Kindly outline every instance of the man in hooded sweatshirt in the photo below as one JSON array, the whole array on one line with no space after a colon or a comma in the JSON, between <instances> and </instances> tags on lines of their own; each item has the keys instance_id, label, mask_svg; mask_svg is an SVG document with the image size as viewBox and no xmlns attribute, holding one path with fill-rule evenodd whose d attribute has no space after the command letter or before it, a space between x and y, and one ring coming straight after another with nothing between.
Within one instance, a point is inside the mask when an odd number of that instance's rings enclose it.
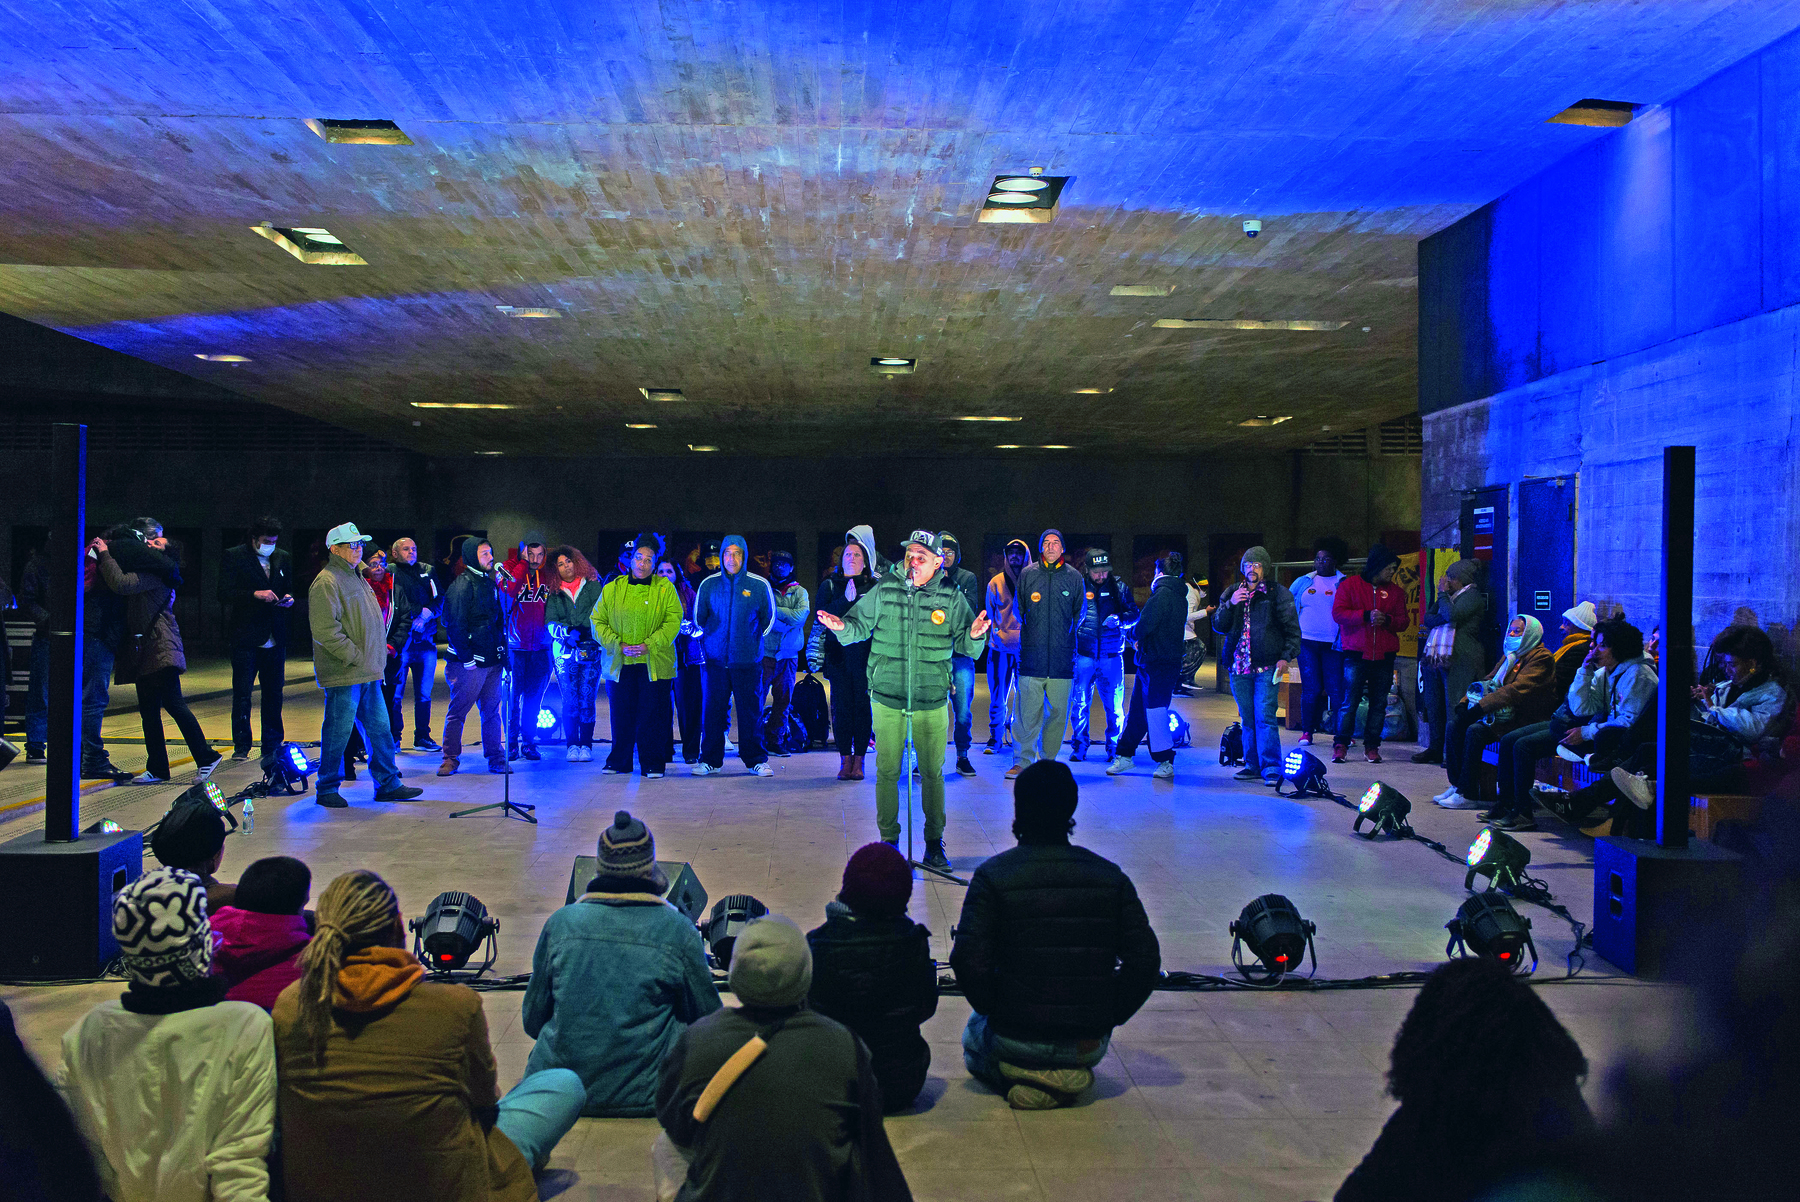
<instances>
[{"instance_id":1,"label":"man in hooded sweatshirt","mask_svg":"<svg viewBox=\"0 0 1800 1202\"><path fill-rule=\"evenodd\" d=\"M506 629L512 672L512 684L507 701L509 727L508 758L542 759L536 743L537 719L552 670L551 642L544 611L555 586L545 572L546 548L541 534L529 531L498 575L496 584L508 597Z\"/></svg>"},{"instance_id":2,"label":"man in hooded sweatshirt","mask_svg":"<svg viewBox=\"0 0 1800 1202\"><path fill-rule=\"evenodd\" d=\"M1030 547L1022 540L1014 539L1005 546L1003 570L991 577L986 594L986 612L992 626L992 636L987 647L987 668L990 696L990 733L985 750L986 754L996 754L1014 743L1013 723L1019 667L1019 620L1014 604L1019 576L1031 559Z\"/></svg>"},{"instance_id":3,"label":"man in hooded sweatshirt","mask_svg":"<svg viewBox=\"0 0 1800 1202\"><path fill-rule=\"evenodd\" d=\"M773 777L762 743L762 642L773 626L777 601L768 580L748 570L747 542L735 533L722 540L719 570L701 581L694 604L694 622L701 630L706 658L702 750L701 759L691 770L698 777L722 771L729 705L735 700L739 726L739 755L749 772L762 777Z\"/></svg>"},{"instance_id":4,"label":"man in hooded sweatshirt","mask_svg":"<svg viewBox=\"0 0 1800 1202\"><path fill-rule=\"evenodd\" d=\"M781 745L789 714L798 658L805 641L805 629L809 603L808 591L796 580L793 554L777 550L771 557L771 588L775 601L772 625L764 638L762 655L763 687L769 694L770 702L764 726L764 744L770 754L785 757L789 754Z\"/></svg>"},{"instance_id":5,"label":"man in hooded sweatshirt","mask_svg":"<svg viewBox=\"0 0 1800 1202\"><path fill-rule=\"evenodd\" d=\"M1084 761L1090 742L1089 733L1091 700L1098 692L1106 719L1105 749L1108 758L1113 756L1121 730L1124 673L1123 652L1125 636L1138 619L1138 607L1130 589L1111 571L1109 551L1094 547L1087 556L1085 589L1088 611L1077 633L1077 647L1071 699L1071 761Z\"/></svg>"},{"instance_id":6,"label":"man in hooded sweatshirt","mask_svg":"<svg viewBox=\"0 0 1800 1202\"><path fill-rule=\"evenodd\" d=\"M1040 537L1039 559L1019 573L1013 606L1020 624L1020 651L1016 743L1013 763L1005 775L1012 780L1033 761L1056 758L1066 722L1076 654L1077 633L1088 612L1084 577L1064 560L1064 544L1059 530L1049 529Z\"/></svg>"},{"instance_id":7,"label":"man in hooded sweatshirt","mask_svg":"<svg viewBox=\"0 0 1800 1202\"><path fill-rule=\"evenodd\" d=\"M510 771L502 735L501 706L507 651L505 643L504 594L499 591L492 547L487 539L471 536L462 539L459 552L465 568L446 591L443 613L449 656L445 671L451 694L443 735L443 759L437 774L441 776L453 775L459 767L464 723L470 708L478 708L482 730L483 751L491 772L503 774Z\"/></svg>"},{"instance_id":8,"label":"man in hooded sweatshirt","mask_svg":"<svg viewBox=\"0 0 1800 1202\"><path fill-rule=\"evenodd\" d=\"M953 739L957 754L957 772L964 776L975 776L975 770L968 756L972 746L972 705L975 674L975 658L953 653L952 672ZM939 535L943 555L946 580L964 596L972 614L981 613L985 606L985 595L981 585L973 573L961 567L960 543L946 530Z\"/></svg>"}]
</instances>

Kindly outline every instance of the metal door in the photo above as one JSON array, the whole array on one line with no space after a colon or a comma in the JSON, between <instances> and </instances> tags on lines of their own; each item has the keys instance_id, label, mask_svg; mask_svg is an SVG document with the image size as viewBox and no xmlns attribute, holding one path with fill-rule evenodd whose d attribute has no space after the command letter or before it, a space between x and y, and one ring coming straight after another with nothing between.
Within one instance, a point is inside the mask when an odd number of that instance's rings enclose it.
<instances>
[{"instance_id":1,"label":"metal door","mask_svg":"<svg viewBox=\"0 0 1800 1202\"><path fill-rule=\"evenodd\" d=\"M1461 516L1462 554L1483 564L1482 585L1489 604L1483 626L1483 640L1489 662L1498 661L1502 636L1512 614L1508 572L1509 499L1507 486L1495 486L1471 494L1463 500Z\"/></svg>"},{"instance_id":2,"label":"metal door","mask_svg":"<svg viewBox=\"0 0 1800 1202\"><path fill-rule=\"evenodd\" d=\"M1519 486L1520 533L1516 565L1517 611L1537 618L1543 625L1546 644L1555 645L1559 616L1574 604L1574 556L1576 481L1574 476L1524 480Z\"/></svg>"}]
</instances>

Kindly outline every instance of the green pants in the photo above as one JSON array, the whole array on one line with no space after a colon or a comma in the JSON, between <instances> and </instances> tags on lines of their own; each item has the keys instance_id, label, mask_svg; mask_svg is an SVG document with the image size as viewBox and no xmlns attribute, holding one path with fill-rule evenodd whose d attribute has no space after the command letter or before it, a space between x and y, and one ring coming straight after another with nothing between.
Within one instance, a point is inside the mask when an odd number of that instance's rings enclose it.
<instances>
[{"instance_id":1,"label":"green pants","mask_svg":"<svg viewBox=\"0 0 1800 1202\"><path fill-rule=\"evenodd\" d=\"M914 746L917 751L925 826L924 835L927 842L941 839L945 826L943 763L950 722L950 708L947 701L933 711L915 711L912 716ZM901 832L899 813L899 786L906 731L906 713L878 702L872 706L877 763L876 784L878 830L883 840L896 840Z\"/></svg>"}]
</instances>

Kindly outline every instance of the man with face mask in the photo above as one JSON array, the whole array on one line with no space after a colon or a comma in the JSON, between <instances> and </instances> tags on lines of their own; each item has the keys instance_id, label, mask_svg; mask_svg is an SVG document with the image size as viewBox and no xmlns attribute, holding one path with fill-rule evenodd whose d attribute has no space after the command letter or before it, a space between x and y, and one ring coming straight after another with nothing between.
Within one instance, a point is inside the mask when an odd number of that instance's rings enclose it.
<instances>
[{"instance_id":1,"label":"man with face mask","mask_svg":"<svg viewBox=\"0 0 1800 1202\"><path fill-rule=\"evenodd\" d=\"M987 647L987 668L990 696L990 732L985 754L995 754L1012 746L1019 659L1019 622L1014 603L1018 577L1030 560L1030 547L1022 540L1014 539L1004 549L1003 570L990 578L984 605L993 631Z\"/></svg>"},{"instance_id":2,"label":"man with face mask","mask_svg":"<svg viewBox=\"0 0 1800 1202\"><path fill-rule=\"evenodd\" d=\"M502 732L502 707L503 677L507 661L504 607L509 598L499 590L492 546L485 538L470 536L463 539L458 553L465 567L448 588L443 608L449 658L445 673L451 692L443 736L443 759L437 771L440 776L453 775L459 767L464 723L469 710L478 706L482 731L483 751L491 773L510 773Z\"/></svg>"},{"instance_id":3,"label":"man with face mask","mask_svg":"<svg viewBox=\"0 0 1800 1202\"><path fill-rule=\"evenodd\" d=\"M1020 572L1013 605L1020 624L1020 649L1016 744L1013 763L1005 777L1015 779L1026 766L1039 759L1055 760L1065 727L1076 654L1076 633L1088 612L1084 577L1065 562L1061 532L1050 528L1040 537L1040 559Z\"/></svg>"},{"instance_id":4,"label":"man with face mask","mask_svg":"<svg viewBox=\"0 0 1800 1202\"><path fill-rule=\"evenodd\" d=\"M282 714L288 610L294 603L290 555L276 547L282 523L268 515L254 521L244 544L228 549L221 560L217 596L225 611L227 640L232 664L232 706L233 760L246 760L252 752L251 688L261 681L261 759L265 771L285 738Z\"/></svg>"}]
</instances>

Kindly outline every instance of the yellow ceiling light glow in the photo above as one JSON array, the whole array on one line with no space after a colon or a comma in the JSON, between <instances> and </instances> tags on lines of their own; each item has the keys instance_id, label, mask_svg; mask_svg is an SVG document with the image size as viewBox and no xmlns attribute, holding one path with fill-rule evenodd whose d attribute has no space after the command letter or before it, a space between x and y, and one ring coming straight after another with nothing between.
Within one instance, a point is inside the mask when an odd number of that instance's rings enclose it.
<instances>
[{"instance_id":1,"label":"yellow ceiling light glow","mask_svg":"<svg viewBox=\"0 0 1800 1202\"><path fill-rule=\"evenodd\" d=\"M1109 387L1105 388L1093 387L1079 388L1071 390L1073 394L1082 395L1102 395L1111 393L1115 390Z\"/></svg>"},{"instance_id":2,"label":"yellow ceiling light glow","mask_svg":"<svg viewBox=\"0 0 1800 1202\"><path fill-rule=\"evenodd\" d=\"M520 408L519 405L507 403L474 403L452 402L410 402L411 407L426 409L469 410L511 410Z\"/></svg>"},{"instance_id":3,"label":"yellow ceiling light glow","mask_svg":"<svg viewBox=\"0 0 1800 1202\"><path fill-rule=\"evenodd\" d=\"M1016 416L990 415L968 415L959 417L955 420L967 422L1013 422L1022 421L1022 417Z\"/></svg>"},{"instance_id":4,"label":"yellow ceiling light glow","mask_svg":"<svg viewBox=\"0 0 1800 1202\"><path fill-rule=\"evenodd\" d=\"M246 356L234 354L218 354L196 353L195 358L211 362L234 363L243 363L252 361Z\"/></svg>"},{"instance_id":5,"label":"yellow ceiling light glow","mask_svg":"<svg viewBox=\"0 0 1800 1202\"><path fill-rule=\"evenodd\" d=\"M697 444L688 444L690 451L697 452L715 452L719 449L717 445Z\"/></svg>"},{"instance_id":6,"label":"yellow ceiling light glow","mask_svg":"<svg viewBox=\"0 0 1800 1202\"><path fill-rule=\"evenodd\" d=\"M891 356L879 356L870 358L870 370L876 374L887 375L896 375L913 374L916 370L918 361L914 358Z\"/></svg>"},{"instance_id":7,"label":"yellow ceiling light glow","mask_svg":"<svg viewBox=\"0 0 1800 1202\"><path fill-rule=\"evenodd\" d=\"M655 402L677 402L685 400L683 390L676 388L663 388L639 387L640 394L647 400Z\"/></svg>"},{"instance_id":8,"label":"yellow ceiling light glow","mask_svg":"<svg viewBox=\"0 0 1800 1202\"><path fill-rule=\"evenodd\" d=\"M1116 285L1111 288L1110 296L1161 297L1171 295L1175 289L1175 285Z\"/></svg>"},{"instance_id":9,"label":"yellow ceiling light glow","mask_svg":"<svg viewBox=\"0 0 1800 1202\"><path fill-rule=\"evenodd\" d=\"M300 261L309 265L367 265L367 261L346 246L341 238L320 227L275 227L269 222L249 227L257 235L276 244Z\"/></svg>"},{"instance_id":10,"label":"yellow ceiling light glow","mask_svg":"<svg viewBox=\"0 0 1800 1202\"><path fill-rule=\"evenodd\" d=\"M1348 321L1226 319L1180 319L1164 318L1153 321L1153 327L1163 329L1226 329L1249 330L1335 331L1349 325Z\"/></svg>"},{"instance_id":11,"label":"yellow ceiling light glow","mask_svg":"<svg viewBox=\"0 0 1800 1202\"><path fill-rule=\"evenodd\" d=\"M1238 425L1242 427L1266 427L1278 425L1292 420L1292 415L1258 415L1239 422Z\"/></svg>"},{"instance_id":12,"label":"yellow ceiling light glow","mask_svg":"<svg viewBox=\"0 0 1800 1202\"><path fill-rule=\"evenodd\" d=\"M649 430L658 428L657 424L647 423L626 423L626 428L636 430Z\"/></svg>"}]
</instances>

